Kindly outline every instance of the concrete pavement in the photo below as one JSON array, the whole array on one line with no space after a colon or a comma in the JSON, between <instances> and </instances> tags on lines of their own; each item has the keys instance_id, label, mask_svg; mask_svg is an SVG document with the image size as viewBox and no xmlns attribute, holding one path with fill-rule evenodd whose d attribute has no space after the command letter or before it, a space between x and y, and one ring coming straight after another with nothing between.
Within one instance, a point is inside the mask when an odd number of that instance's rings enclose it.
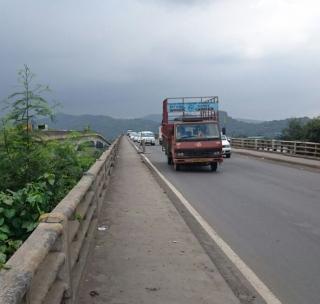
<instances>
[{"instance_id":1,"label":"concrete pavement","mask_svg":"<svg viewBox=\"0 0 320 304\"><path fill-rule=\"evenodd\" d=\"M127 140L123 139L121 144L119 158L101 214L93 246L90 253L80 288L77 303L115 303L202 303L234 304L239 302L195 237L168 198Z\"/></svg>"},{"instance_id":2,"label":"concrete pavement","mask_svg":"<svg viewBox=\"0 0 320 304\"><path fill-rule=\"evenodd\" d=\"M163 175L175 186L202 216L283 303L297 304L306 303L320 303L320 296L319 292L320 284L319 278L320 272L320 178L319 171L299 165L291 165L236 153L229 159L225 160L215 173L211 172L208 167L188 168L184 167L178 172L166 164L166 156L159 146L146 148L146 155Z\"/></svg>"}]
</instances>

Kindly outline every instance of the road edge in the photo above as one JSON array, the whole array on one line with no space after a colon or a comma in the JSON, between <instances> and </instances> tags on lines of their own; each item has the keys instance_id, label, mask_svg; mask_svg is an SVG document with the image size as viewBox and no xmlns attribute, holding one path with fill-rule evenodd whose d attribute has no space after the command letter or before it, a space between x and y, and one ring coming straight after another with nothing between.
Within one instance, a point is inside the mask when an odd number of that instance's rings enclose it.
<instances>
[{"instance_id":1,"label":"road edge","mask_svg":"<svg viewBox=\"0 0 320 304\"><path fill-rule=\"evenodd\" d=\"M283 304L271 291L231 248L217 233L202 217L192 206L182 194L175 187L170 181L166 179L163 175L139 149L135 144L129 141L140 155L141 159L154 176L159 184L164 190L178 211L198 240L205 250L209 257L216 266L231 289L238 298L241 303L252 303Z\"/></svg>"}]
</instances>

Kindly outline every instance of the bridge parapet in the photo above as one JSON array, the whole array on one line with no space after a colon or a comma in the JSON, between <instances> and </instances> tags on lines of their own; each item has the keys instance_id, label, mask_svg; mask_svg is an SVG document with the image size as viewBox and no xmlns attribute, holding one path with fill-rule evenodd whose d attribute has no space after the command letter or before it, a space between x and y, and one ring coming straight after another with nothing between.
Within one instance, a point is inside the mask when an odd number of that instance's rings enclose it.
<instances>
[{"instance_id":1,"label":"bridge parapet","mask_svg":"<svg viewBox=\"0 0 320 304\"><path fill-rule=\"evenodd\" d=\"M292 141L272 140L262 139L240 138L232 138L231 143L232 147L237 148L262 151L267 152L279 153L286 155L314 159L320 159L320 143L308 142Z\"/></svg>"},{"instance_id":2,"label":"bridge parapet","mask_svg":"<svg viewBox=\"0 0 320 304\"><path fill-rule=\"evenodd\" d=\"M116 160L120 139L119 137L85 174L78 183L56 207L51 213L42 216L41 222L31 235L10 259L0 273L0 304L13 304L28 303L37 304L44 303L48 304L55 303L74 303L74 298L86 260L91 239L97 223L97 217L106 191L110 176Z\"/></svg>"}]
</instances>

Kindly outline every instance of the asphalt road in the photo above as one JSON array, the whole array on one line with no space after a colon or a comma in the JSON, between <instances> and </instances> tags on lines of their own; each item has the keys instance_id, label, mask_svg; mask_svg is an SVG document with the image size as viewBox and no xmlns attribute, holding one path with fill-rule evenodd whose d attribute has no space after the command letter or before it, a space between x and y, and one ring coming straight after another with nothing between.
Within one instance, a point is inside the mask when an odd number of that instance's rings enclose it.
<instances>
[{"instance_id":1,"label":"asphalt road","mask_svg":"<svg viewBox=\"0 0 320 304\"><path fill-rule=\"evenodd\" d=\"M177 172L167 165L164 153L159 146L146 148L147 155L152 162L184 195L194 207L245 262L283 303L298 304L313 303L320 303L320 173L309 170L272 162L234 154L221 165L216 173L212 173L208 168L187 169Z\"/></svg>"}]
</instances>

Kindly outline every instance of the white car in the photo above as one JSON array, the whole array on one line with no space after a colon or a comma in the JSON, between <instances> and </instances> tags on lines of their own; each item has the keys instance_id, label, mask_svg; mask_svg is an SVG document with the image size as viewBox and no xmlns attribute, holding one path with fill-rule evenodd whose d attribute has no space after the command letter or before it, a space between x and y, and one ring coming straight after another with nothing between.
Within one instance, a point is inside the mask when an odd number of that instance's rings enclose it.
<instances>
[{"instance_id":1,"label":"white car","mask_svg":"<svg viewBox=\"0 0 320 304\"><path fill-rule=\"evenodd\" d=\"M138 133L136 132L131 132L129 136L130 139L133 140L134 140L134 138L138 136Z\"/></svg>"},{"instance_id":2,"label":"white car","mask_svg":"<svg viewBox=\"0 0 320 304\"><path fill-rule=\"evenodd\" d=\"M222 145L222 152L223 154L226 158L230 158L231 156L231 147L230 143L225 135L221 135Z\"/></svg>"},{"instance_id":3,"label":"white car","mask_svg":"<svg viewBox=\"0 0 320 304\"><path fill-rule=\"evenodd\" d=\"M141 134L140 135L138 141L140 144L143 140L147 146L147 144L151 145L155 145L155 137L153 133L154 132L147 131L143 131L139 133Z\"/></svg>"},{"instance_id":4,"label":"white car","mask_svg":"<svg viewBox=\"0 0 320 304\"><path fill-rule=\"evenodd\" d=\"M133 141L136 142L138 142L140 137L140 132L136 132L136 133L133 137Z\"/></svg>"}]
</instances>

